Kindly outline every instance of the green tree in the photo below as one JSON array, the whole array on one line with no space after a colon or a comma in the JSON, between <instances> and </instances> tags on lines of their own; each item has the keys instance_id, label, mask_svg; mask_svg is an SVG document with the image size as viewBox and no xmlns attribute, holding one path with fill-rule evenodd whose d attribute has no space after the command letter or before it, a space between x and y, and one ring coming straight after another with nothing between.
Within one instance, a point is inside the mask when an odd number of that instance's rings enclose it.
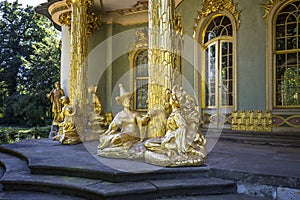
<instances>
[{"instance_id":1,"label":"green tree","mask_svg":"<svg viewBox=\"0 0 300 200\"><path fill-rule=\"evenodd\" d=\"M0 52L0 116L2 123L16 123L20 125L35 125L42 124L42 120L46 120L50 105L45 96L47 90L51 89L54 82L59 79L60 54L59 41L57 38L57 33L54 29L49 27L49 20L42 16L35 17L33 7L28 6L24 8L16 1L12 3L3 0L0 4Z\"/></svg>"}]
</instances>

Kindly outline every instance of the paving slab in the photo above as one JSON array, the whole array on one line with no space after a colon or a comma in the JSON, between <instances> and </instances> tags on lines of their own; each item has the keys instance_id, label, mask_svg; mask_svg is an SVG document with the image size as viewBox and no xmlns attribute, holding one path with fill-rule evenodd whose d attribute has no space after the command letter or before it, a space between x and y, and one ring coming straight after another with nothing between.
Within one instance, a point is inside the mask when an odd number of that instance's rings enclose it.
<instances>
[{"instance_id":1,"label":"paving slab","mask_svg":"<svg viewBox=\"0 0 300 200\"><path fill-rule=\"evenodd\" d=\"M156 199L159 200L270 200L269 198L259 197L252 196L239 194L223 194L221 195L214 195L196 196L179 197L175 197L160 199Z\"/></svg>"},{"instance_id":2,"label":"paving slab","mask_svg":"<svg viewBox=\"0 0 300 200\"><path fill-rule=\"evenodd\" d=\"M261 184L273 185L278 186L282 185L287 187L300 188L300 148L294 147L288 147L268 145L263 145L245 144L228 141L219 141L210 153L206 163L210 168L212 170L213 176L248 182L255 182Z\"/></svg>"}]
</instances>

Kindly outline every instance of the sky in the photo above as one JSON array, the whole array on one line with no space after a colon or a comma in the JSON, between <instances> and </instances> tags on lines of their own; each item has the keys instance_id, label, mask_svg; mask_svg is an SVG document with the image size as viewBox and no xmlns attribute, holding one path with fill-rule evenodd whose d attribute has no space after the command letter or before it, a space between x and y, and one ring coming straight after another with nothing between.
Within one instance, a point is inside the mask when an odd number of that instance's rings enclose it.
<instances>
[{"instance_id":1,"label":"sky","mask_svg":"<svg viewBox=\"0 0 300 200\"><path fill-rule=\"evenodd\" d=\"M18 0L18 2L24 6L29 5L34 7L42 3L44 3L48 1L46 0ZM14 2L16 0L7 0L10 2Z\"/></svg>"}]
</instances>

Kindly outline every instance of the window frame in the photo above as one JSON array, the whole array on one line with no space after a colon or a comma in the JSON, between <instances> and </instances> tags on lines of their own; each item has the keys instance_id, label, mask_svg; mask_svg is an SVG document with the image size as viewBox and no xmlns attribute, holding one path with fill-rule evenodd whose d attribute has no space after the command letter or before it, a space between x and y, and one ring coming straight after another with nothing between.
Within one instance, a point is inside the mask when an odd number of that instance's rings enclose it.
<instances>
[{"instance_id":1,"label":"window frame","mask_svg":"<svg viewBox=\"0 0 300 200\"><path fill-rule=\"evenodd\" d=\"M136 76L137 64L137 59L140 54L145 51L148 52L148 49L146 48L141 48L134 52L134 54L132 62L131 71L132 69L131 85L133 93L133 100L132 104L133 106L133 110L139 112L147 112L148 108L148 105L146 109L137 109L137 92L136 94L137 88L137 80L147 80L148 83L149 77L150 76L144 77L138 77ZM148 68L149 70L149 66L148 64ZM148 53L147 54L148 56Z\"/></svg>"},{"instance_id":2,"label":"window frame","mask_svg":"<svg viewBox=\"0 0 300 200\"><path fill-rule=\"evenodd\" d=\"M272 89L269 89L268 94L269 92L269 98L272 99L272 104L268 106L272 108L270 109L287 110L294 110L299 109L300 111L300 104L298 105L278 105L277 102L277 85L276 80L277 82L276 74L277 76L276 69L277 60L276 62L276 56L281 54L296 53L298 54L298 60L300 59L300 48L292 49L277 50L276 47L277 43L276 42L277 37L276 36L276 31L277 21L278 17L280 14L288 5L298 1L299 0L290 0L292 1L287 1L280 4L278 4L274 5L274 10L269 16L270 20L272 20L271 24L271 28L269 28L269 33L271 30L271 36L269 40L267 37L267 42L273 46L269 49L271 49L268 55L271 56L271 64L266 66L270 69L268 71L271 82ZM299 64L300 66L300 62L298 61L297 63L297 67L298 71L300 69ZM299 27L300 25L300 20L298 17L298 23L297 27ZM300 35L300 31L298 29L298 35L296 35L296 37ZM287 38L287 35L284 35L284 38ZM285 22L285 26L289 23ZM299 97L299 92L298 95Z\"/></svg>"},{"instance_id":3,"label":"window frame","mask_svg":"<svg viewBox=\"0 0 300 200\"><path fill-rule=\"evenodd\" d=\"M220 108L218 109L227 108L234 108L236 104L236 99L235 101L236 95L236 85L235 87L236 82L235 77L236 77L235 73L236 65L235 49L234 38L235 32L234 25L234 21L230 17L225 14L215 14L210 17L205 23L202 33L201 37L198 37L198 41L201 41L202 45L202 51L201 55L202 59L201 70L202 75L201 88L201 100L202 104L201 109L210 109L215 108L213 109ZM221 44L224 42L231 42L232 44L232 93L232 105L228 105L222 106L222 100L220 97L221 93L220 85L220 73L221 73L219 68L222 55L221 48ZM217 74L215 84L215 106L206 106L206 84L207 80L206 73L207 66L206 65L206 51L212 44L216 44L216 60L215 69ZM207 41L208 42L204 43L207 29L213 20L221 16L225 16L230 20L232 29L232 36L225 35L227 36L219 36Z\"/></svg>"},{"instance_id":4,"label":"window frame","mask_svg":"<svg viewBox=\"0 0 300 200\"><path fill-rule=\"evenodd\" d=\"M277 107L275 102L276 98L274 94L275 85L274 76L275 56L273 56L275 45L273 37L275 32L274 28L276 24L275 18L282 9L289 4L296 1L297 0L289 0L287 1L276 1L266 12L264 17L266 25L266 110L270 110L274 115L274 113L281 114L287 113L292 114L292 113L297 114L300 110L300 108L294 107Z\"/></svg>"}]
</instances>

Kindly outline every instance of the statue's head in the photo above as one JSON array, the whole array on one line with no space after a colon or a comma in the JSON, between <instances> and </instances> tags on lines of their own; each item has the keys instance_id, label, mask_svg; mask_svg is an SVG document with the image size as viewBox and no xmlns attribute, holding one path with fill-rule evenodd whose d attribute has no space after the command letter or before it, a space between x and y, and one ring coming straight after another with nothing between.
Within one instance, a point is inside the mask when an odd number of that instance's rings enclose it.
<instances>
[{"instance_id":1,"label":"statue's head","mask_svg":"<svg viewBox=\"0 0 300 200\"><path fill-rule=\"evenodd\" d=\"M54 83L56 89L60 89L60 81L59 83L58 81Z\"/></svg>"},{"instance_id":2,"label":"statue's head","mask_svg":"<svg viewBox=\"0 0 300 200\"><path fill-rule=\"evenodd\" d=\"M120 96L116 97L115 99L118 104L123 106L126 107L130 107L131 94L125 90L125 89L122 84L119 84L120 92Z\"/></svg>"},{"instance_id":3,"label":"statue's head","mask_svg":"<svg viewBox=\"0 0 300 200\"><path fill-rule=\"evenodd\" d=\"M169 101L172 91L170 89L166 89L165 92L165 100L166 102Z\"/></svg>"},{"instance_id":4,"label":"statue's head","mask_svg":"<svg viewBox=\"0 0 300 200\"><path fill-rule=\"evenodd\" d=\"M170 103L173 107L174 108L180 108L180 105L178 100L175 94L173 93L172 92L170 99Z\"/></svg>"},{"instance_id":5,"label":"statue's head","mask_svg":"<svg viewBox=\"0 0 300 200\"><path fill-rule=\"evenodd\" d=\"M96 93L97 89L97 86L94 84L90 85L88 88L88 92L91 93Z\"/></svg>"}]
</instances>

